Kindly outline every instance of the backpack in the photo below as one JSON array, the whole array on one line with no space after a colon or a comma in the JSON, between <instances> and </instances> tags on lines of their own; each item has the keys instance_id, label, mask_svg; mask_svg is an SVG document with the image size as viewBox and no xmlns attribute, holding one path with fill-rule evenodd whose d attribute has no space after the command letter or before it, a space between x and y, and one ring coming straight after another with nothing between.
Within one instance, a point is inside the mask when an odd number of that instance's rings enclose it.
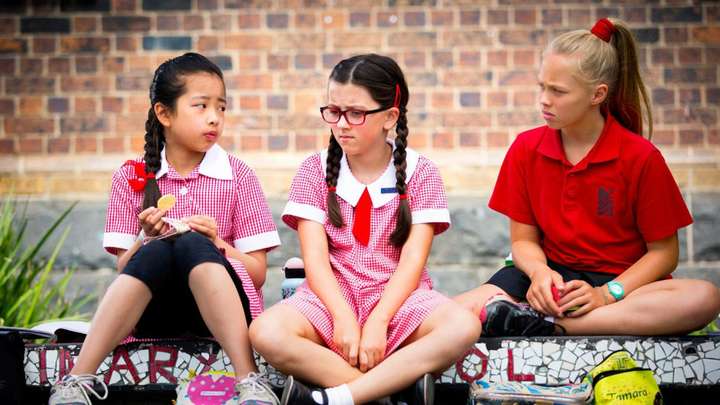
<instances>
[{"instance_id":1,"label":"backpack","mask_svg":"<svg viewBox=\"0 0 720 405\"><path fill-rule=\"evenodd\" d=\"M612 353L586 375L583 381L592 385L595 405L623 404L628 405L663 405L663 399L658 385L650 369L638 367L628 352L623 349Z\"/></svg>"}]
</instances>

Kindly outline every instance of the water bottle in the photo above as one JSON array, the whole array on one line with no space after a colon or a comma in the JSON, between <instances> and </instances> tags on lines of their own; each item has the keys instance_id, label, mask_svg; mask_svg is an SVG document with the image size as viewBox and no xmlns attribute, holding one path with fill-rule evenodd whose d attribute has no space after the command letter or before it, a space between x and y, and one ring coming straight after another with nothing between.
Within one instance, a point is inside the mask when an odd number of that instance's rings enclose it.
<instances>
[{"instance_id":1,"label":"water bottle","mask_svg":"<svg viewBox=\"0 0 720 405\"><path fill-rule=\"evenodd\" d=\"M294 293L296 288L305 281L305 277L304 264L301 258L293 257L287 260L283 268L285 274L285 278L281 284L281 295L283 299L290 297Z\"/></svg>"}]
</instances>

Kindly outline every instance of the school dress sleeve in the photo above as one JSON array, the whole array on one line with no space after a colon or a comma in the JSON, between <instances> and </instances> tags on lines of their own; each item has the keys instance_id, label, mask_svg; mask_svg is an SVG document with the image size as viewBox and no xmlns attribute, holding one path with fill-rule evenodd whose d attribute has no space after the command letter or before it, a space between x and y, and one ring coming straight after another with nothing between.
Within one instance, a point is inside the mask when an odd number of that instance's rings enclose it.
<instances>
[{"instance_id":1,"label":"school dress sleeve","mask_svg":"<svg viewBox=\"0 0 720 405\"><path fill-rule=\"evenodd\" d=\"M672 235L679 229L692 223L693 219L685 204L681 192L659 150L654 150L646 162L639 180L636 207L636 215L638 227L646 242L651 242L663 239Z\"/></svg>"},{"instance_id":2,"label":"school dress sleeve","mask_svg":"<svg viewBox=\"0 0 720 405\"><path fill-rule=\"evenodd\" d=\"M292 182L289 193L288 201L282 215L282 220L292 229L297 230L298 219L304 219L313 221L321 224L325 224L327 213L326 201L327 189L324 181L325 175L322 170L322 165L320 159L320 154L314 154L305 160L301 165L297 173Z\"/></svg>"},{"instance_id":3,"label":"school dress sleeve","mask_svg":"<svg viewBox=\"0 0 720 405\"><path fill-rule=\"evenodd\" d=\"M270 251L281 244L271 212L260 184L254 171L250 168L245 166L241 172L236 177L237 204L234 204L234 210L232 218L233 234L233 243L235 248L244 253L260 250Z\"/></svg>"},{"instance_id":4,"label":"school dress sleeve","mask_svg":"<svg viewBox=\"0 0 720 405\"><path fill-rule=\"evenodd\" d=\"M513 220L526 224L538 226L534 215L533 215L526 182L527 176L525 172L528 159L526 148L523 142L523 137L521 136L514 141L506 155L497 178L495 186L488 205L492 209L507 216Z\"/></svg>"},{"instance_id":5,"label":"school dress sleeve","mask_svg":"<svg viewBox=\"0 0 720 405\"><path fill-rule=\"evenodd\" d=\"M428 223L434 225L434 234L439 234L447 230L450 226L450 216L443 182L438 169L431 161L423 157L420 157L416 168L408 184L409 203L411 211L413 224Z\"/></svg>"},{"instance_id":6,"label":"school dress sleeve","mask_svg":"<svg viewBox=\"0 0 720 405\"><path fill-rule=\"evenodd\" d=\"M127 174L128 168L124 166L115 171L112 177L111 189L109 198L103 238L103 247L111 254L117 255L118 249L128 250L132 245L140 232L141 228L138 217L141 207L137 201L142 199L142 192L136 192L129 186Z\"/></svg>"}]
</instances>

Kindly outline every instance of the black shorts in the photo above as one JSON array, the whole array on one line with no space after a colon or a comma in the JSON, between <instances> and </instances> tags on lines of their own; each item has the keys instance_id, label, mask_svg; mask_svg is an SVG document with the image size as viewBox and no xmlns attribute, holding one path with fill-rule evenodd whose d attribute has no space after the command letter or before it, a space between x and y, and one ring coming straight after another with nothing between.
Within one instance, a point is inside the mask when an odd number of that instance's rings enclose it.
<instances>
[{"instance_id":1,"label":"black shorts","mask_svg":"<svg viewBox=\"0 0 720 405\"><path fill-rule=\"evenodd\" d=\"M217 263L223 265L230 276L241 300L247 324L251 323L250 305L241 281L226 258L208 238L196 232L189 232L173 240L159 240L153 241L142 247L134 254L125 267L122 273L137 278L149 287L153 296L137 324L133 336L138 337L212 337L200 313L188 283L190 270L202 263Z\"/></svg>"},{"instance_id":2,"label":"black shorts","mask_svg":"<svg viewBox=\"0 0 720 405\"><path fill-rule=\"evenodd\" d=\"M515 299L521 300L525 300L531 282L528 276L514 266L506 266L495 273L487 282L500 288ZM582 280L594 287L600 286L612 280L617 276L613 274L573 270L563 265L548 260L548 266L560 274L565 282L573 280Z\"/></svg>"}]
</instances>

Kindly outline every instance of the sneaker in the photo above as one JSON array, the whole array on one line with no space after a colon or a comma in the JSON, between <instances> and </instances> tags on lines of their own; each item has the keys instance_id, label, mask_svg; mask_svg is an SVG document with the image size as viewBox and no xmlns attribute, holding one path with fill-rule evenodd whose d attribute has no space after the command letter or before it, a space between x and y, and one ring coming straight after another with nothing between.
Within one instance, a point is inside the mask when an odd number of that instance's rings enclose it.
<instances>
[{"instance_id":1,"label":"sneaker","mask_svg":"<svg viewBox=\"0 0 720 405\"><path fill-rule=\"evenodd\" d=\"M430 373L426 373L412 385L400 392L396 397L396 403L399 405L434 405L434 396L435 392L434 379Z\"/></svg>"},{"instance_id":2,"label":"sneaker","mask_svg":"<svg viewBox=\"0 0 720 405\"><path fill-rule=\"evenodd\" d=\"M321 389L310 389L292 377L294 376L288 376L285 383L281 399L281 405L327 405L329 402L326 392Z\"/></svg>"},{"instance_id":3,"label":"sneaker","mask_svg":"<svg viewBox=\"0 0 720 405\"><path fill-rule=\"evenodd\" d=\"M92 394L98 399L103 400L107 398L108 392L107 387L102 378L95 375L84 374L82 375L66 375L52 387L48 404L51 405L91 405L92 403L88 394ZM96 391L95 387L100 387L104 392L102 396Z\"/></svg>"},{"instance_id":4,"label":"sneaker","mask_svg":"<svg viewBox=\"0 0 720 405\"><path fill-rule=\"evenodd\" d=\"M498 297L490 299L483 309L480 317L482 322L482 336L486 337L509 336L551 336L564 335L565 332L563 327L546 319L544 315L536 311L527 304L514 303L503 296Z\"/></svg>"},{"instance_id":5,"label":"sneaker","mask_svg":"<svg viewBox=\"0 0 720 405\"><path fill-rule=\"evenodd\" d=\"M244 378L235 385L235 391L238 395L238 405L279 405L280 401L274 393L269 383L263 375L257 373L251 372Z\"/></svg>"}]
</instances>

